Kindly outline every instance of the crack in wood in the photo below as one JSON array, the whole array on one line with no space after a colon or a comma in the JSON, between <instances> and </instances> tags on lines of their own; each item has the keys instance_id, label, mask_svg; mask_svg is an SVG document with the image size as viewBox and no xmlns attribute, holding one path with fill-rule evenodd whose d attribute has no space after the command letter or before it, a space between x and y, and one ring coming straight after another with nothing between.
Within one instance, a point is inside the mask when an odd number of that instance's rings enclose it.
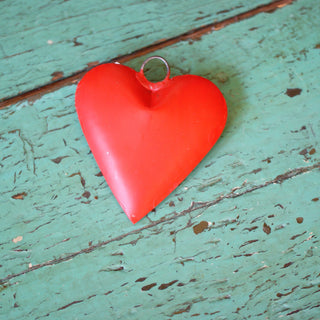
<instances>
[{"instance_id":1,"label":"crack in wood","mask_svg":"<svg viewBox=\"0 0 320 320\"><path fill-rule=\"evenodd\" d=\"M211 23L191 30L171 38L162 40L148 46L139 49L131 53L116 57L109 61L105 61L101 63L114 62L124 63L136 58L166 47L173 45L181 41L192 41L199 40L203 35L211 33L211 32L220 30L230 25L250 18L258 14L266 12L272 13L278 9L282 8L294 2L296 0L276 0L272 2L264 5L258 6L250 10L220 21ZM40 98L45 94L52 92L66 86L77 83L92 67L89 62L87 67L61 79L56 79L52 82L39 87L20 94L16 96L0 99L0 110L8 106L19 102L28 99L36 100Z\"/></svg>"},{"instance_id":2,"label":"crack in wood","mask_svg":"<svg viewBox=\"0 0 320 320\"><path fill-rule=\"evenodd\" d=\"M266 187L273 184L280 184L287 180L305 173L310 172L315 169L320 169L320 161L310 166L302 167L291 170L283 174L277 176L277 177L262 184L257 185L238 193L230 192L228 194L220 196L214 200L194 203L188 208L178 213L174 212L169 216L160 218L159 220L153 221L149 224L143 227L131 231L108 240L102 241L95 245L90 246L79 251L70 254L66 256L50 260L33 266L27 269L17 273L8 275L8 276L0 280L0 285L4 285L12 279L47 266L52 266L72 259L79 255L83 254L90 253L113 242L120 241L128 236L138 234L143 231L164 223L171 223L178 218L197 210L204 208L208 208L217 204L226 199L233 199Z\"/></svg>"},{"instance_id":3,"label":"crack in wood","mask_svg":"<svg viewBox=\"0 0 320 320\"><path fill-rule=\"evenodd\" d=\"M57 311L59 311L67 308L75 304L77 304L82 302L85 300L77 300L79 301L74 301L70 303L59 308L58 309ZM90 296L88 299L91 298Z\"/></svg>"}]
</instances>

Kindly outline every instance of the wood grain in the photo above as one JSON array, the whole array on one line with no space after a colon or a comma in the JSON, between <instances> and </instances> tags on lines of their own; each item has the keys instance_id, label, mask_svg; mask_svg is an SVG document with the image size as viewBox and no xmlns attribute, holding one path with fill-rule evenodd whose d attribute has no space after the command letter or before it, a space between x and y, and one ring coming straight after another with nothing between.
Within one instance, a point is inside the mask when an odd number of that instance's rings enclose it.
<instances>
[{"instance_id":1,"label":"wood grain","mask_svg":"<svg viewBox=\"0 0 320 320\"><path fill-rule=\"evenodd\" d=\"M268 0L256 0L253 4L240 0L230 0L221 2L193 1L178 2L172 5L170 1L157 2L131 1L121 6L114 6L111 1L93 1L92 7L88 7L87 2L70 0L57 5L49 1L33 1L34 8L28 15L24 14L25 6L23 0L12 2L7 1L0 4L0 10L5 18L0 21L0 30L2 30L3 43L0 47L0 61L3 65L1 76L3 80L0 85L0 100L3 106L16 103L22 94L23 99L39 93L39 86L45 91L66 85L65 79L70 82L80 79L85 71L100 63L116 59L122 62L129 60L138 55L143 55L147 53L182 40L186 38L195 37L202 33L216 29L263 11L273 10L293 1L289 0L272 1Z\"/></svg>"},{"instance_id":2,"label":"wood grain","mask_svg":"<svg viewBox=\"0 0 320 320\"><path fill-rule=\"evenodd\" d=\"M317 319L320 310L319 241L320 176L319 137L320 133L318 75L320 64L318 34L310 31L320 29L319 10L316 0L299 1L271 13L260 14L194 40L180 42L155 52L165 57L170 63L173 75L192 73L206 77L217 84L227 99L229 119L222 137L208 155L183 183L151 213L136 225L130 223L112 195L99 171L82 134L74 109L75 83L44 95L36 100L22 101L0 111L0 137L1 145L0 168L0 214L2 222L0 229L1 258L0 267L0 319L152 319L198 319ZM146 56L126 62L130 66L137 69Z\"/></svg>"}]
</instances>

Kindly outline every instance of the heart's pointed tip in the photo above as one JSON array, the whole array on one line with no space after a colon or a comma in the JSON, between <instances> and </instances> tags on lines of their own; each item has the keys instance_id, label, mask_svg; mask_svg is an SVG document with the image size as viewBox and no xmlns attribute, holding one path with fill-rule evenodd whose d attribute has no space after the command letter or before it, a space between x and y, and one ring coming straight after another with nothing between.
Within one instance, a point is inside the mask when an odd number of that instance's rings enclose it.
<instances>
[{"instance_id":1,"label":"heart's pointed tip","mask_svg":"<svg viewBox=\"0 0 320 320\"><path fill-rule=\"evenodd\" d=\"M129 219L133 224L135 224L141 220L151 212L151 210L146 211L146 210L140 207L141 208L136 208L133 210L128 210L128 207L125 211L123 208L123 210Z\"/></svg>"},{"instance_id":2,"label":"heart's pointed tip","mask_svg":"<svg viewBox=\"0 0 320 320\"><path fill-rule=\"evenodd\" d=\"M132 224L136 224L138 222L144 217L148 214L138 216L130 214L126 212L125 212L127 216L132 223Z\"/></svg>"}]
</instances>

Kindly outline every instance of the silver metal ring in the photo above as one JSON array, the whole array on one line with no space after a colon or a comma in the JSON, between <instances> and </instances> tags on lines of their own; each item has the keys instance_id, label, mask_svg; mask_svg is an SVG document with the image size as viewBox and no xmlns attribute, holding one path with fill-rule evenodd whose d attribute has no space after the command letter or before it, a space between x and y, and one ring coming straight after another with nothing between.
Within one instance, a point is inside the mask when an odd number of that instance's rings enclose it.
<instances>
[{"instance_id":1,"label":"silver metal ring","mask_svg":"<svg viewBox=\"0 0 320 320\"><path fill-rule=\"evenodd\" d=\"M170 74L170 68L168 63L163 57L159 56L152 56L148 58L142 63L140 70L143 74L144 76L144 68L146 64L150 61L154 59L156 59L160 60L165 64L167 72L165 77L162 81L169 78Z\"/></svg>"}]
</instances>

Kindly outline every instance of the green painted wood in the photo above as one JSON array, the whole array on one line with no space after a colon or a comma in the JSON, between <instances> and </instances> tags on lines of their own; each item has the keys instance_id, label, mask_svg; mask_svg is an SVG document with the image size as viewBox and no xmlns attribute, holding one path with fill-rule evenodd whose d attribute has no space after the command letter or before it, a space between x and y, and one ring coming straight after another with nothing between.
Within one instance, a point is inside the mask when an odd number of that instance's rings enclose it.
<instances>
[{"instance_id":1,"label":"green painted wood","mask_svg":"<svg viewBox=\"0 0 320 320\"><path fill-rule=\"evenodd\" d=\"M225 95L229 110L229 119L223 136L209 154L184 182L152 213L135 225L131 224L113 197L98 169L83 136L74 111L75 85L68 86L32 102L23 102L0 111L0 180L1 225L0 233L1 263L0 319L106 319L183 319L192 317L200 319L317 319L320 311L319 241L320 177L319 137L320 133L318 75L320 64L319 37L309 30L319 28L317 0L306 2L302 0L270 14L263 14L202 37L199 41L181 43L157 52L168 59L174 74L195 73L206 77L215 82ZM130 66L138 68L142 58L129 62Z\"/></svg>"},{"instance_id":2,"label":"green painted wood","mask_svg":"<svg viewBox=\"0 0 320 320\"><path fill-rule=\"evenodd\" d=\"M113 1L98 0L92 1L78 0L60 1L38 0L27 3L23 0L8 1L0 1L1 18L0 23L0 100L38 87L60 78L67 77L96 63L107 61L121 55L127 54L165 38L170 38L186 32L194 28L233 16L262 4L271 2L271 0L256 0L250 2L243 0L205 1L170 1L166 0L158 1L133 0L117 3Z\"/></svg>"},{"instance_id":3,"label":"green painted wood","mask_svg":"<svg viewBox=\"0 0 320 320\"><path fill-rule=\"evenodd\" d=\"M111 241L108 245L89 254L81 254L71 260L49 267L44 267L13 280L11 285L2 291L6 319L64 319L68 318L87 319L150 319L154 317L161 319L185 319L200 313L199 319L248 319L249 315L254 319L274 319L293 313L288 319L317 319L319 296L319 233L318 206L306 198L301 203L294 193L298 184L305 186L305 193L313 194L320 176L319 171L297 177L280 185L272 185L266 190L248 194L244 199L226 200L207 210L199 210L172 220L167 219L156 226L135 232L120 239ZM309 208L301 225L296 222L297 208L301 208L302 203ZM193 228L202 221L216 222L201 233L195 234ZM271 226L271 234L263 232L264 223ZM274 206L280 200L283 208Z\"/></svg>"}]
</instances>

